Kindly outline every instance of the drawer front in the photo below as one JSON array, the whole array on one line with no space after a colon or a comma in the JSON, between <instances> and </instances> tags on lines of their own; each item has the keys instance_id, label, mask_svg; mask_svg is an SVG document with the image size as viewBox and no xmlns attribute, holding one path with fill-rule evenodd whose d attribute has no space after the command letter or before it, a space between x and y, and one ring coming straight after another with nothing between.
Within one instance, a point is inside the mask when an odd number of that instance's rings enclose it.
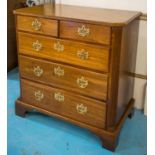
<instances>
[{"instance_id":1,"label":"drawer front","mask_svg":"<svg viewBox=\"0 0 155 155\"><path fill-rule=\"evenodd\" d=\"M27 103L44 109L58 114L64 116L71 118L75 120L89 124L100 128L104 128L105 126L105 122L106 106L104 102L99 102L101 101L94 100L77 95L64 91L50 87L35 83L27 81L28 80L21 80L21 85L22 87L21 92L22 96L21 97L22 101L26 102Z\"/></svg>"},{"instance_id":2,"label":"drawer front","mask_svg":"<svg viewBox=\"0 0 155 155\"><path fill-rule=\"evenodd\" d=\"M21 76L29 79L45 83L54 86L61 88L63 88L67 90L72 91L83 94L84 95L103 100L106 100L107 94L107 75L97 73L68 66L50 62L41 60L38 60L33 58L29 58L24 56L20 56L19 58L20 70Z\"/></svg>"},{"instance_id":3,"label":"drawer front","mask_svg":"<svg viewBox=\"0 0 155 155\"><path fill-rule=\"evenodd\" d=\"M17 29L20 30L29 32L33 32L35 33L47 35L54 36L56 37L58 34L58 22L55 20L46 19L33 17L19 16L17 16Z\"/></svg>"},{"instance_id":4,"label":"drawer front","mask_svg":"<svg viewBox=\"0 0 155 155\"><path fill-rule=\"evenodd\" d=\"M101 71L108 72L109 54L109 49L102 46L97 46L89 44L75 42L71 41L56 39L48 37L37 35L33 35L19 32L18 34L19 46L19 51L20 53L40 58L44 58L50 60L55 60L57 61L75 65L80 66L91 69Z\"/></svg>"},{"instance_id":5,"label":"drawer front","mask_svg":"<svg viewBox=\"0 0 155 155\"><path fill-rule=\"evenodd\" d=\"M111 32L111 31L110 27L103 26L99 25L94 25L90 24L80 23L64 21L60 21L60 37L63 38L73 39L77 40L90 42L103 44L108 45L110 44Z\"/></svg>"},{"instance_id":6,"label":"drawer front","mask_svg":"<svg viewBox=\"0 0 155 155\"><path fill-rule=\"evenodd\" d=\"M44 58L50 60L55 60L57 61L84 67L90 69L106 72L108 72L109 56L109 51L108 49L101 46L90 45L88 44L75 42L71 41L56 39L48 37L46 37L38 35L33 35L19 32L18 34L19 46L19 51L20 53L40 58Z\"/></svg>"}]
</instances>

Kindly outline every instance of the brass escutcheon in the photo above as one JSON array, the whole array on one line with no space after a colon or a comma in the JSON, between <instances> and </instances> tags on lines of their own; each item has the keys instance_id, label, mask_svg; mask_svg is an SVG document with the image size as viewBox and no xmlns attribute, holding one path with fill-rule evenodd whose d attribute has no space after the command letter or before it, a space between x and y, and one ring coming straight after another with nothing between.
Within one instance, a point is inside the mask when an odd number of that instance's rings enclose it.
<instances>
[{"instance_id":1,"label":"brass escutcheon","mask_svg":"<svg viewBox=\"0 0 155 155\"><path fill-rule=\"evenodd\" d=\"M65 97L64 96L64 95L59 92L55 93L54 92L54 97L56 101L60 102L64 102Z\"/></svg>"},{"instance_id":2,"label":"brass escutcheon","mask_svg":"<svg viewBox=\"0 0 155 155\"><path fill-rule=\"evenodd\" d=\"M87 87L88 85L88 80L87 80L83 77L79 77L81 78L77 78L77 83L79 87L83 89Z\"/></svg>"},{"instance_id":3,"label":"brass escutcheon","mask_svg":"<svg viewBox=\"0 0 155 155\"><path fill-rule=\"evenodd\" d=\"M34 95L36 100L39 101L41 101L44 97L44 95L41 91L37 90L39 91L35 91Z\"/></svg>"},{"instance_id":4,"label":"brass escutcheon","mask_svg":"<svg viewBox=\"0 0 155 155\"><path fill-rule=\"evenodd\" d=\"M33 72L34 70L34 74L38 77L42 77L41 76L43 73L43 69L40 68L40 66L36 66L38 67L34 67Z\"/></svg>"},{"instance_id":5,"label":"brass escutcheon","mask_svg":"<svg viewBox=\"0 0 155 155\"><path fill-rule=\"evenodd\" d=\"M42 48L42 44L40 43L39 43L38 39L37 41L32 43L32 46L35 51L39 52Z\"/></svg>"},{"instance_id":6,"label":"brass escutcheon","mask_svg":"<svg viewBox=\"0 0 155 155\"><path fill-rule=\"evenodd\" d=\"M40 30L42 25L41 22L38 21L38 19L34 19L34 21L32 21L32 26L35 31L39 31Z\"/></svg>"},{"instance_id":7,"label":"brass escutcheon","mask_svg":"<svg viewBox=\"0 0 155 155\"><path fill-rule=\"evenodd\" d=\"M82 104L77 104L76 109L78 113L83 114L87 113L87 107Z\"/></svg>"},{"instance_id":8,"label":"brass escutcheon","mask_svg":"<svg viewBox=\"0 0 155 155\"><path fill-rule=\"evenodd\" d=\"M54 74L60 77L60 76L64 76L64 71L59 65L58 67L54 67Z\"/></svg>"},{"instance_id":9,"label":"brass escutcheon","mask_svg":"<svg viewBox=\"0 0 155 155\"><path fill-rule=\"evenodd\" d=\"M78 50L77 53L77 57L78 57L83 60L87 60L89 55L87 51L84 49L80 49L82 50Z\"/></svg>"},{"instance_id":10,"label":"brass escutcheon","mask_svg":"<svg viewBox=\"0 0 155 155\"><path fill-rule=\"evenodd\" d=\"M79 36L84 37L88 36L90 33L90 29L88 27L87 29L85 25L82 25L82 27L79 27L77 31L79 35Z\"/></svg>"},{"instance_id":11,"label":"brass escutcheon","mask_svg":"<svg viewBox=\"0 0 155 155\"><path fill-rule=\"evenodd\" d=\"M64 51L64 45L63 45L59 42L53 44L55 45L53 46L56 51L60 52Z\"/></svg>"}]
</instances>

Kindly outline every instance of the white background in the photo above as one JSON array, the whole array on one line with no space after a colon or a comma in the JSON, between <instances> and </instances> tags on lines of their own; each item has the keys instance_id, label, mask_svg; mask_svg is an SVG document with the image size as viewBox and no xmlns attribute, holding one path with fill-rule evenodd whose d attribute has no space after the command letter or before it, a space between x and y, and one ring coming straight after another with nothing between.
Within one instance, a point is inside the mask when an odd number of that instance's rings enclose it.
<instances>
[{"instance_id":1,"label":"white background","mask_svg":"<svg viewBox=\"0 0 155 155\"><path fill-rule=\"evenodd\" d=\"M145 0L60 0L62 4L63 2L63 4L78 5L91 6L95 7L110 8L117 9L132 10L141 11L145 13L147 12L147 3L146 5L147 1Z\"/></svg>"}]
</instances>

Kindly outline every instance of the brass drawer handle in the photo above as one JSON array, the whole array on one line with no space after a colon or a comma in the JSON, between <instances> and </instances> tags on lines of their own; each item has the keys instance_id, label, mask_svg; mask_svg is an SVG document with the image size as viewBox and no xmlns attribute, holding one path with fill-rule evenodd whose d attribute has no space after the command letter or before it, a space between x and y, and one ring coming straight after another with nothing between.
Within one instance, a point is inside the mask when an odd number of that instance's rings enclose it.
<instances>
[{"instance_id":1,"label":"brass drawer handle","mask_svg":"<svg viewBox=\"0 0 155 155\"><path fill-rule=\"evenodd\" d=\"M40 101L44 98L44 94L40 91L35 91L34 95L36 100L39 101Z\"/></svg>"},{"instance_id":2,"label":"brass drawer handle","mask_svg":"<svg viewBox=\"0 0 155 155\"><path fill-rule=\"evenodd\" d=\"M58 67L54 67L54 74L58 76L58 77L63 76L64 76L64 71L59 65Z\"/></svg>"},{"instance_id":3,"label":"brass drawer handle","mask_svg":"<svg viewBox=\"0 0 155 155\"><path fill-rule=\"evenodd\" d=\"M88 85L88 80L87 80L83 77L79 77L81 78L77 78L77 83L79 87L83 89L87 87Z\"/></svg>"},{"instance_id":4,"label":"brass drawer handle","mask_svg":"<svg viewBox=\"0 0 155 155\"><path fill-rule=\"evenodd\" d=\"M78 50L77 53L77 57L78 57L83 60L87 60L89 55L87 51L84 49L80 49L82 50Z\"/></svg>"},{"instance_id":5,"label":"brass drawer handle","mask_svg":"<svg viewBox=\"0 0 155 155\"><path fill-rule=\"evenodd\" d=\"M82 104L77 104L76 109L79 114L83 114L87 113L87 107Z\"/></svg>"},{"instance_id":6,"label":"brass drawer handle","mask_svg":"<svg viewBox=\"0 0 155 155\"><path fill-rule=\"evenodd\" d=\"M59 52L60 52L64 51L64 45L63 45L59 42L55 43L54 44L54 50L55 50Z\"/></svg>"},{"instance_id":7,"label":"brass drawer handle","mask_svg":"<svg viewBox=\"0 0 155 155\"><path fill-rule=\"evenodd\" d=\"M54 92L54 97L56 101L60 102L64 102L65 97L64 96L64 95L59 92L55 93Z\"/></svg>"},{"instance_id":8,"label":"brass drawer handle","mask_svg":"<svg viewBox=\"0 0 155 155\"><path fill-rule=\"evenodd\" d=\"M38 19L34 19L34 21L32 21L32 27L35 31L39 31L40 30L42 25L41 22L38 21Z\"/></svg>"},{"instance_id":9,"label":"brass drawer handle","mask_svg":"<svg viewBox=\"0 0 155 155\"><path fill-rule=\"evenodd\" d=\"M39 52L42 48L42 44L40 43L39 43L38 39L37 41L32 43L32 46L35 51Z\"/></svg>"},{"instance_id":10,"label":"brass drawer handle","mask_svg":"<svg viewBox=\"0 0 155 155\"><path fill-rule=\"evenodd\" d=\"M41 66L36 66L38 67L34 67L33 72L34 70L34 74L38 77L41 77L44 71L42 71L44 70L39 67Z\"/></svg>"},{"instance_id":11,"label":"brass drawer handle","mask_svg":"<svg viewBox=\"0 0 155 155\"><path fill-rule=\"evenodd\" d=\"M84 37L88 36L90 33L90 29L88 27L87 29L85 25L81 25L83 26L78 28L78 32L79 36Z\"/></svg>"}]
</instances>

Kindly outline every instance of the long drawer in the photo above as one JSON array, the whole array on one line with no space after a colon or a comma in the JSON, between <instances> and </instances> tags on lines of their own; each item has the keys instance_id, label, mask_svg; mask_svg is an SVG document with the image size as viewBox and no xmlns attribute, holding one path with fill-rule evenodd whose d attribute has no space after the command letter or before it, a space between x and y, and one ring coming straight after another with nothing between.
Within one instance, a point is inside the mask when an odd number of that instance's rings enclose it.
<instances>
[{"instance_id":1,"label":"long drawer","mask_svg":"<svg viewBox=\"0 0 155 155\"><path fill-rule=\"evenodd\" d=\"M18 32L19 48L19 53L25 54L30 56L34 56L40 58L45 58L45 59L58 61L83 67L104 72L108 72L109 56L109 49L102 46L93 45L71 41L56 39L54 38L37 35L28 34L26 33Z\"/></svg>"},{"instance_id":2,"label":"long drawer","mask_svg":"<svg viewBox=\"0 0 155 155\"><path fill-rule=\"evenodd\" d=\"M74 22L66 21L60 21L60 37L63 38L73 39L81 41L96 43L108 45L110 45L111 33L111 28L106 26L90 24Z\"/></svg>"},{"instance_id":3,"label":"long drawer","mask_svg":"<svg viewBox=\"0 0 155 155\"><path fill-rule=\"evenodd\" d=\"M23 102L33 105L58 114L64 116L95 126L100 128L104 128L105 126L106 108L106 104L103 102L98 101L87 98L77 95L61 90L35 83L25 80L21 80L22 89L21 92L21 98Z\"/></svg>"},{"instance_id":4,"label":"long drawer","mask_svg":"<svg viewBox=\"0 0 155 155\"><path fill-rule=\"evenodd\" d=\"M41 34L52 36L58 36L58 22L59 21L55 20L40 18L33 17L21 16L17 16L17 29L20 30L30 32Z\"/></svg>"},{"instance_id":5,"label":"long drawer","mask_svg":"<svg viewBox=\"0 0 155 155\"><path fill-rule=\"evenodd\" d=\"M106 100L107 94L107 84L108 78L106 74L102 74L89 71L72 67L65 65L50 62L42 60L31 58L29 58L25 56L19 56L20 72L22 77L33 80L41 82L61 88L63 88L67 90L76 92L88 96L103 100Z\"/></svg>"}]
</instances>

